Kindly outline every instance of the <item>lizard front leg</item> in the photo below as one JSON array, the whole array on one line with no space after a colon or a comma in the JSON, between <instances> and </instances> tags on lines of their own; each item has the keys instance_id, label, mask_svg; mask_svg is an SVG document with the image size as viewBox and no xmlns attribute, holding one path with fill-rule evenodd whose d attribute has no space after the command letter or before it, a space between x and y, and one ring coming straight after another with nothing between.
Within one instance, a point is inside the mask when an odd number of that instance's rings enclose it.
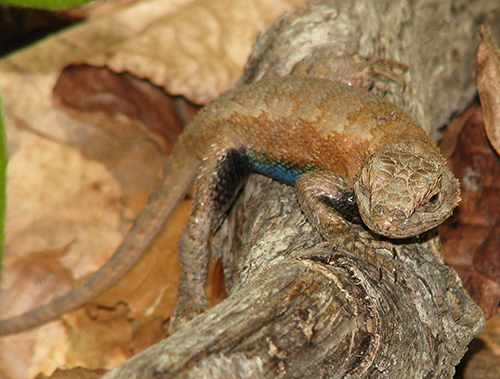
<instances>
[{"instance_id":1,"label":"lizard front leg","mask_svg":"<svg viewBox=\"0 0 500 379\"><path fill-rule=\"evenodd\" d=\"M210 151L204 159L195 183L191 214L179 241L179 257L182 269L179 281L176 307L170 318L169 333L174 332L190 320L205 311L208 307L205 291L205 286L210 258L210 239L221 223L240 188L250 172L248 162L242 145L222 141L211 145Z\"/></svg>"},{"instance_id":2,"label":"lizard front leg","mask_svg":"<svg viewBox=\"0 0 500 379\"><path fill-rule=\"evenodd\" d=\"M334 251L340 248L344 249L349 246L353 246L352 251L357 251L360 258L372 264L381 272L382 268L386 269L392 274L396 275L394 264L387 258L394 255L393 246L383 238L381 239L374 235L364 226L357 207L354 194L353 183L332 172L324 171L311 171L300 175L295 184L296 194L301 208L308 219L323 237L331 246Z\"/></svg>"},{"instance_id":3,"label":"lizard front leg","mask_svg":"<svg viewBox=\"0 0 500 379\"><path fill-rule=\"evenodd\" d=\"M326 240L329 240L332 233L336 235L340 233L350 233L353 227L362 223L355 201L353 187L353 183L332 172L324 171L311 171L300 175L297 180L295 186L296 194L301 208L308 219Z\"/></svg>"}]
</instances>

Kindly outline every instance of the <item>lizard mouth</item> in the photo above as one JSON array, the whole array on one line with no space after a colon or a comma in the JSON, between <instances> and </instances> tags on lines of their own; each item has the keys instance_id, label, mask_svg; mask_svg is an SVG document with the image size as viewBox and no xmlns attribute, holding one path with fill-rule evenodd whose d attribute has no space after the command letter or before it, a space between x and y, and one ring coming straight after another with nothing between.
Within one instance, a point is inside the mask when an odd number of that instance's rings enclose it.
<instances>
[{"instance_id":1,"label":"lizard mouth","mask_svg":"<svg viewBox=\"0 0 500 379\"><path fill-rule=\"evenodd\" d=\"M433 226L412 223L412 220L407 220L393 219L389 217L389 218L377 220L372 219L370 220L363 220L369 229L376 233L389 238L394 239L401 239L408 238L413 236L418 235L428 230Z\"/></svg>"},{"instance_id":2,"label":"lizard mouth","mask_svg":"<svg viewBox=\"0 0 500 379\"><path fill-rule=\"evenodd\" d=\"M421 234L437 226L450 216L451 212L435 212L433 217L429 219L429 213L424 210L418 208L409 214L401 210L388 210L382 215L379 210L374 213L366 213L360 208L361 217L366 226L374 232L383 236L393 239L403 239L413 237Z\"/></svg>"},{"instance_id":3,"label":"lizard mouth","mask_svg":"<svg viewBox=\"0 0 500 379\"><path fill-rule=\"evenodd\" d=\"M425 227L417 225L416 226L412 219L413 213L409 214L403 210L397 209L391 209L381 204L377 204L371 209L370 216L363 219L366 225L375 232L384 236L391 238L406 238L418 234L425 231Z\"/></svg>"}]
</instances>

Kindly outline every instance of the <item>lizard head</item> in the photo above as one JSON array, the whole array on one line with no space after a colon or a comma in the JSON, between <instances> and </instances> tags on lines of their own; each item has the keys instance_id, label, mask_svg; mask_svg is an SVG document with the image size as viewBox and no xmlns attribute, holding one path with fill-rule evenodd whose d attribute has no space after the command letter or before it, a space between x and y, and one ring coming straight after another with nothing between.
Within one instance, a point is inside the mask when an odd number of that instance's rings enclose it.
<instances>
[{"instance_id":1,"label":"lizard head","mask_svg":"<svg viewBox=\"0 0 500 379\"><path fill-rule=\"evenodd\" d=\"M451 215L453 210L458 204L460 200L460 190L459 183L441 156L424 154L407 146L403 149L386 149L369 157L363 166L354 186L356 200L362 220L374 232L390 238L406 238L418 235L438 225Z\"/></svg>"}]
</instances>

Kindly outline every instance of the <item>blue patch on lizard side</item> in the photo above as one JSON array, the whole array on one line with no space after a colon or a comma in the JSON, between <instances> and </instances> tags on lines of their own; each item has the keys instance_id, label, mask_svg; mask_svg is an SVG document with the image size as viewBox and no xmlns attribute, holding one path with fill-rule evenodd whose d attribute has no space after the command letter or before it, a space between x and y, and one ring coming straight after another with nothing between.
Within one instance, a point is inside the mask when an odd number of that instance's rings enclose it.
<instances>
[{"instance_id":1,"label":"blue patch on lizard side","mask_svg":"<svg viewBox=\"0 0 500 379\"><path fill-rule=\"evenodd\" d=\"M294 185L299 175L312 169L313 165L300 165L292 163L288 161L274 161L262 155L253 154L249 152L247 154L251 166L254 171L289 185Z\"/></svg>"}]
</instances>

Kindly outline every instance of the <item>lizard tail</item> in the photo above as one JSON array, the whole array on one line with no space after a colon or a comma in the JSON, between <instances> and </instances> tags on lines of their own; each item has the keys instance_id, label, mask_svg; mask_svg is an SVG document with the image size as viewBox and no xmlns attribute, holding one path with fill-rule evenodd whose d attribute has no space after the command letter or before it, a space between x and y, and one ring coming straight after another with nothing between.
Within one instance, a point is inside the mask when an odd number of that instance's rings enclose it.
<instances>
[{"instance_id":1,"label":"lizard tail","mask_svg":"<svg viewBox=\"0 0 500 379\"><path fill-rule=\"evenodd\" d=\"M109 288L133 267L162 228L189 189L196 175L200 160L184 150L176 148L167 163L164 178L157 186L146 205L136 219L133 226L117 250L103 266L65 294L47 304L17 316L0 320L0 335L12 334L29 329L57 318L63 314L82 307Z\"/></svg>"}]
</instances>

